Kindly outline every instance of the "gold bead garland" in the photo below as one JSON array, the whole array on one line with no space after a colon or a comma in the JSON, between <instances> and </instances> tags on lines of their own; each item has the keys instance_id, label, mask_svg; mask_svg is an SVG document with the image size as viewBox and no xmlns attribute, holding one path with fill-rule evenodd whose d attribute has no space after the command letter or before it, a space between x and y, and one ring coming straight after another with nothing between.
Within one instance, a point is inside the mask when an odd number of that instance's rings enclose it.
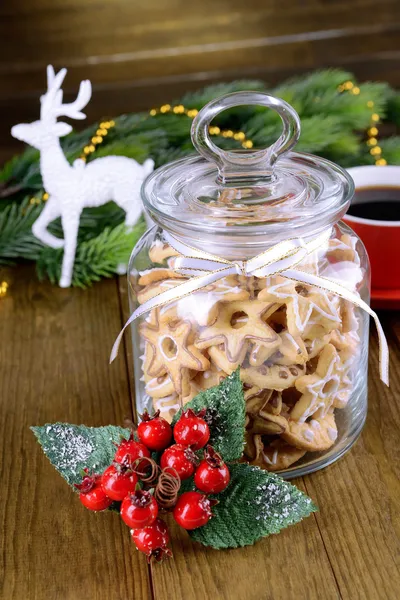
<instances>
[{"instance_id":1,"label":"gold bead garland","mask_svg":"<svg viewBox=\"0 0 400 600\"><path fill-rule=\"evenodd\" d=\"M253 148L253 142L249 139L243 131L236 132L229 129L227 130L222 130L217 126L210 126L209 131L210 135L219 136L226 138L231 138L237 141L241 142L241 146L246 149L250 149ZM185 115L192 119L198 114L198 109L189 109L181 104L173 106L169 104L165 104L158 108L154 108L149 111L149 115L153 117L159 114L166 114L170 113L180 115Z\"/></svg>"},{"instance_id":2,"label":"gold bead garland","mask_svg":"<svg viewBox=\"0 0 400 600\"><path fill-rule=\"evenodd\" d=\"M8 282L4 280L0 282L0 298L3 298L7 293L9 286Z\"/></svg>"},{"instance_id":3,"label":"gold bead garland","mask_svg":"<svg viewBox=\"0 0 400 600\"><path fill-rule=\"evenodd\" d=\"M380 166L388 165L386 159L382 157L382 150L378 143L378 135L379 131L377 125L380 121L380 115L374 111L371 115L371 124L367 131L367 137L366 144L369 148L369 153L375 158L375 165ZM354 95L360 95L361 89L349 80L338 86L339 93L348 92ZM374 103L372 100L368 100L366 104L368 108L374 109Z\"/></svg>"},{"instance_id":4,"label":"gold bead garland","mask_svg":"<svg viewBox=\"0 0 400 600\"><path fill-rule=\"evenodd\" d=\"M86 161L87 156L95 152L97 146L101 144L106 136L108 135L109 130L115 126L115 122L116 121L112 120L100 122L99 126L94 136L91 138L90 143L85 146L80 156L80 159Z\"/></svg>"}]
</instances>

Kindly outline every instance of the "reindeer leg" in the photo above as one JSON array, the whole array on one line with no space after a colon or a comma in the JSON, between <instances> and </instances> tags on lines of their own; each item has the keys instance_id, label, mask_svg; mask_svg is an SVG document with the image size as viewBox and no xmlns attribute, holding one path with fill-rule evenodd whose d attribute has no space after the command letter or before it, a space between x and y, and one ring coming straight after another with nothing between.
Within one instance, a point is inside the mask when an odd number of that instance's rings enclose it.
<instances>
[{"instance_id":1,"label":"reindeer leg","mask_svg":"<svg viewBox=\"0 0 400 600\"><path fill-rule=\"evenodd\" d=\"M64 252L62 267L62 272L59 285L64 288L69 287L71 284L73 270L77 243L77 237L79 226L80 212L72 214L68 214L67 218L62 216L62 223L65 241Z\"/></svg>"},{"instance_id":2,"label":"reindeer leg","mask_svg":"<svg viewBox=\"0 0 400 600\"><path fill-rule=\"evenodd\" d=\"M60 211L59 206L55 197L50 197L47 201L41 213L32 226L32 231L35 237L39 239L43 243L53 248L62 248L64 245L64 240L57 237L48 232L47 227L50 223L60 216Z\"/></svg>"},{"instance_id":3,"label":"reindeer leg","mask_svg":"<svg viewBox=\"0 0 400 600\"><path fill-rule=\"evenodd\" d=\"M140 197L140 188L135 183L129 184L120 184L115 190L113 199L117 205L121 207L126 212L125 223L128 228L132 228L136 224L143 210L143 206Z\"/></svg>"}]
</instances>

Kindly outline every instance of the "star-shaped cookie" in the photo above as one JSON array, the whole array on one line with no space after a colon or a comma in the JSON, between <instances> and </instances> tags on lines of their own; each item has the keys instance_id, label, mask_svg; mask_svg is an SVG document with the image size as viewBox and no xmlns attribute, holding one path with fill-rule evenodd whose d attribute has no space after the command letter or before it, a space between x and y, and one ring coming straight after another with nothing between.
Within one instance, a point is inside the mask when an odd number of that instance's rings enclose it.
<instances>
[{"instance_id":1,"label":"star-shaped cookie","mask_svg":"<svg viewBox=\"0 0 400 600\"><path fill-rule=\"evenodd\" d=\"M204 371L210 368L210 362L190 340L193 334L191 322L173 320L154 324L143 322L139 328L140 334L148 343L152 352L152 357L147 368L148 374L155 377L166 371L169 375L174 385L175 391L180 395L186 396L190 390L190 382L189 369L196 371Z\"/></svg>"},{"instance_id":2,"label":"star-shaped cookie","mask_svg":"<svg viewBox=\"0 0 400 600\"><path fill-rule=\"evenodd\" d=\"M276 348L281 344L279 336L264 320L277 306L273 303L267 303L256 300L248 300L225 303L221 302L218 306L218 312L213 323L201 332L195 344L197 348L204 349L222 344L229 361L235 363L243 353L244 348L250 340L262 343L265 347Z\"/></svg>"},{"instance_id":3,"label":"star-shaped cookie","mask_svg":"<svg viewBox=\"0 0 400 600\"><path fill-rule=\"evenodd\" d=\"M319 357L315 373L299 377L295 383L296 388L302 395L291 411L290 415L291 419L303 423L311 416L320 411L318 415L322 416L327 413L333 402L340 385L341 374L340 371L340 360L336 348L331 344L327 344L323 349Z\"/></svg>"},{"instance_id":4,"label":"star-shaped cookie","mask_svg":"<svg viewBox=\"0 0 400 600\"><path fill-rule=\"evenodd\" d=\"M291 335L296 336L301 335L307 339L331 331L340 324L339 301L331 294L320 289L300 284L280 276L269 279L265 289L261 290L258 296L260 300L282 304L286 304L287 327Z\"/></svg>"},{"instance_id":5,"label":"star-shaped cookie","mask_svg":"<svg viewBox=\"0 0 400 600\"><path fill-rule=\"evenodd\" d=\"M297 287L295 282L286 278L280 276L276 276L268 280L264 289L259 292L258 299L262 301L277 303L280 306L286 304L286 310L287 326L290 333L294 336L299 336L303 332L312 312L312 306L303 293L298 293Z\"/></svg>"},{"instance_id":6,"label":"star-shaped cookie","mask_svg":"<svg viewBox=\"0 0 400 600\"><path fill-rule=\"evenodd\" d=\"M259 366L269 359L275 364L286 365L304 364L308 359L308 354L304 343L301 337L297 336L292 336L287 330L283 330L279 335L281 340L281 344L277 350L273 350L272 355L269 350L258 343L254 345L249 357L250 366Z\"/></svg>"}]
</instances>

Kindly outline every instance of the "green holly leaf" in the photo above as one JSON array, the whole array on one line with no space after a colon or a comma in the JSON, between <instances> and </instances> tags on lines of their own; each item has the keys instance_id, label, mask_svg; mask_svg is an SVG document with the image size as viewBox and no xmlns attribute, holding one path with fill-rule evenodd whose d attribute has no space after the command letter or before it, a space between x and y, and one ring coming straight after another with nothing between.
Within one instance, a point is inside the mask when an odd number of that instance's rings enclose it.
<instances>
[{"instance_id":1,"label":"green holly leaf","mask_svg":"<svg viewBox=\"0 0 400 600\"><path fill-rule=\"evenodd\" d=\"M210 428L210 444L221 454L225 461L238 460L242 455L244 447L245 417L245 403L242 384L240 380L239 368L233 374L228 376L217 386L201 392L190 402L174 416L173 425L178 420L183 410L191 408L196 412L204 408L208 409L206 418Z\"/></svg>"},{"instance_id":2,"label":"green holly leaf","mask_svg":"<svg viewBox=\"0 0 400 600\"><path fill-rule=\"evenodd\" d=\"M57 423L31 428L36 436L44 452L51 463L71 486L76 483L80 483L82 479L81 471L86 468L95 473L102 473L112 462L116 451L115 444L120 442L122 437L128 439L130 434L130 430L114 426L99 427L95 428L61 423Z\"/></svg>"},{"instance_id":3,"label":"green holly leaf","mask_svg":"<svg viewBox=\"0 0 400 600\"><path fill-rule=\"evenodd\" d=\"M226 490L214 497L220 502L212 509L214 517L204 526L189 532L193 540L197 541L206 546L210 546L217 549L226 548L234 548L253 544L262 537L278 533L281 529L298 522L317 510L311 499L291 484L274 474L242 462L242 464L230 465L231 480Z\"/></svg>"}]
</instances>

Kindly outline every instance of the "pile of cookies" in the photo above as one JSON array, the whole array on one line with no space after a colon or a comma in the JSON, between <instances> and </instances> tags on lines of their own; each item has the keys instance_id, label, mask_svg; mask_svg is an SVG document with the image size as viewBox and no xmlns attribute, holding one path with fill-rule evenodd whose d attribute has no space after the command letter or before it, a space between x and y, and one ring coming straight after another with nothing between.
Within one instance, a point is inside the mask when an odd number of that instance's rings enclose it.
<instances>
[{"instance_id":1,"label":"pile of cookies","mask_svg":"<svg viewBox=\"0 0 400 600\"><path fill-rule=\"evenodd\" d=\"M272 471L279 471L287 468L309 452L325 451L334 444L338 434L334 411L345 407L351 395L354 371L360 347L359 324L352 304L321 289L303 285L278 275L267 278L236 276L231 275L190 295L150 311L139 326L142 354L145 394L151 399L155 410L160 410L163 417L170 421L179 408L201 391L217 384L240 366L247 408L245 457L247 461ZM183 282L184 277L172 269L177 252L158 238L148 252L154 268L141 272L135 282L139 304ZM362 277L359 258L355 249L356 239L346 233L332 240L324 252L309 258L302 268L328 277L331 268L351 274L354 290Z\"/></svg>"}]
</instances>

